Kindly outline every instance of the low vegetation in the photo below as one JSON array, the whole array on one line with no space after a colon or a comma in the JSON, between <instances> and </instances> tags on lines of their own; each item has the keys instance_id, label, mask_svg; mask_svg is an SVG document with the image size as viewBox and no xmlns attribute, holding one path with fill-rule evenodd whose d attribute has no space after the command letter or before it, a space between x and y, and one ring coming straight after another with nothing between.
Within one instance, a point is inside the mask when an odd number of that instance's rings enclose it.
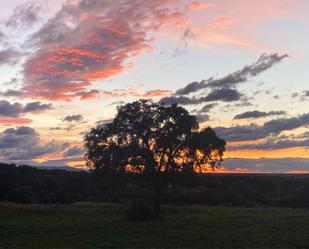
<instances>
[{"instance_id":1,"label":"low vegetation","mask_svg":"<svg viewBox=\"0 0 309 249\"><path fill-rule=\"evenodd\" d=\"M308 232L309 228L309 210L299 209L291 209L237 208L194 206L163 206L164 219L149 221L128 221L123 215L126 206L115 204L89 204L59 205L30 205L0 204L0 249L64 249L123 248L163 249L167 248L188 249L192 248L227 249L236 248L275 249L302 249L309 248Z\"/></svg>"}]
</instances>

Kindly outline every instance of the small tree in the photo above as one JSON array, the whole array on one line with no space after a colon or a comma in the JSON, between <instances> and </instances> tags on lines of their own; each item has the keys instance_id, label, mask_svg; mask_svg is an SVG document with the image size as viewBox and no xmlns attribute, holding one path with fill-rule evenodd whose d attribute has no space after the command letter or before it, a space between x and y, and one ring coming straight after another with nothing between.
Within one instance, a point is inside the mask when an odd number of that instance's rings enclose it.
<instances>
[{"instance_id":1,"label":"small tree","mask_svg":"<svg viewBox=\"0 0 309 249\"><path fill-rule=\"evenodd\" d=\"M210 168L213 169L220 165L225 148L225 141L216 136L215 132L210 127L199 131L198 124L195 117L189 114L187 110L179 106L175 105L168 106L160 105L149 100L140 100L135 102L127 104L118 108L118 113L112 122L93 129L85 136L85 145L87 149L87 164L90 168L103 172L114 172L122 174L131 173L140 174L147 177L153 189L153 216L158 217L160 213L161 196L171 176L178 172L189 171L202 172Z\"/></svg>"}]
</instances>

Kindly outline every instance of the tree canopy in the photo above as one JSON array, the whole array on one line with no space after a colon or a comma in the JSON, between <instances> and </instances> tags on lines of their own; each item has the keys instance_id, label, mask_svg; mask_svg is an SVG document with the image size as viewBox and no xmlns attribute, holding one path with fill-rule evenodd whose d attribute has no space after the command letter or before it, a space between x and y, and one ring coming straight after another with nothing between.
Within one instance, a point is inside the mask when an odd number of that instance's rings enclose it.
<instances>
[{"instance_id":1,"label":"tree canopy","mask_svg":"<svg viewBox=\"0 0 309 249\"><path fill-rule=\"evenodd\" d=\"M174 173L186 171L203 172L208 169L213 169L220 165L225 148L225 141L217 136L215 132L209 127L199 130L199 126L196 120L195 116L189 114L187 110L177 105L167 106L155 103L149 100L140 100L118 107L118 113L112 122L104 124L92 129L85 137L87 164L91 169L98 170L105 172L128 173L139 173L148 176L153 185L156 198L160 198L161 193L168 180L168 176Z\"/></svg>"}]
</instances>

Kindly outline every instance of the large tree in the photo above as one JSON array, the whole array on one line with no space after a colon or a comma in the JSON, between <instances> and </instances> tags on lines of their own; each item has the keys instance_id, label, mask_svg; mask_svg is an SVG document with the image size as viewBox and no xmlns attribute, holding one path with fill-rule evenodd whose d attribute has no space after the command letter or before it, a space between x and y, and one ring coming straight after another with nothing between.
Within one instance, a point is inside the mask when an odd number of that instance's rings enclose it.
<instances>
[{"instance_id":1,"label":"large tree","mask_svg":"<svg viewBox=\"0 0 309 249\"><path fill-rule=\"evenodd\" d=\"M225 141L219 138L210 127L200 130L197 122L195 116L190 115L187 110L177 105L166 106L155 103L149 100L140 100L135 102L118 107L118 112L115 118L110 122L92 129L85 137L87 164L90 168L103 172L115 172L120 174L133 173L140 174L146 176L150 183L153 189L153 216L156 217L160 215L160 208L161 196L171 176L176 173L186 171L203 172L208 169L213 169L220 165L225 148Z\"/></svg>"}]
</instances>

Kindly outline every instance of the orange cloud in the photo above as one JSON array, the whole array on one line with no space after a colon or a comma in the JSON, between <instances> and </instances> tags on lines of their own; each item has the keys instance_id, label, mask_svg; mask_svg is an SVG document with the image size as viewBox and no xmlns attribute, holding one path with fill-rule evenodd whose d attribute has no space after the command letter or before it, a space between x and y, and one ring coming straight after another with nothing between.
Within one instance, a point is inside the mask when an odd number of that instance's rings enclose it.
<instances>
[{"instance_id":1,"label":"orange cloud","mask_svg":"<svg viewBox=\"0 0 309 249\"><path fill-rule=\"evenodd\" d=\"M309 148L303 147L295 147L291 148L288 148L272 150L236 150L230 151L232 150L227 150L225 153L225 158L245 158L249 159L268 158L292 158L296 157L301 158L309 158Z\"/></svg>"},{"instance_id":2,"label":"orange cloud","mask_svg":"<svg viewBox=\"0 0 309 249\"><path fill-rule=\"evenodd\" d=\"M32 121L31 119L23 118L16 118L0 116L0 124L4 126L12 126L27 125L33 122Z\"/></svg>"}]
</instances>

